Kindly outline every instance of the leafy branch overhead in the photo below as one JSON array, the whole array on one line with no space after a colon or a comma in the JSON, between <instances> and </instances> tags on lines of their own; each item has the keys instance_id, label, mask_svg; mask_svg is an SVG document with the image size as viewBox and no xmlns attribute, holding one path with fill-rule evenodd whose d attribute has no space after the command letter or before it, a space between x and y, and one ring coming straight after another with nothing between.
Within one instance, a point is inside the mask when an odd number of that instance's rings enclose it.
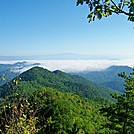
<instances>
[{"instance_id":1,"label":"leafy branch overhead","mask_svg":"<svg viewBox=\"0 0 134 134\"><path fill-rule=\"evenodd\" d=\"M128 20L134 22L134 0L119 0L118 2L113 0L77 0L77 6L81 4L82 6L84 2L85 3L89 6L89 14L87 18L89 19L89 23L90 22L95 20L95 18L102 19L102 17L107 17L113 14L114 13L118 15L120 14L124 14L124 15L128 16Z\"/></svg>"}]
</instances>

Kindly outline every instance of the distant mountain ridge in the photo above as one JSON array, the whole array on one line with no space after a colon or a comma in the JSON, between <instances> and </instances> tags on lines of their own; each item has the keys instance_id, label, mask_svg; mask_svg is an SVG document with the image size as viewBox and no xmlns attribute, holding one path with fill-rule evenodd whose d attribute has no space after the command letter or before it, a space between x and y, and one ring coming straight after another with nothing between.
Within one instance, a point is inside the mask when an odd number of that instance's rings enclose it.
<instances>
[{"instance_id":1,"label":"distant mountain ridge","mask_svg":"<svg viewBox=\"0 0 134 134\"><path fill-rule=\"evenodd\" d=\"M113 58L113 56L109 56L93 55L87 55L81 54L65 53L60 53L58 54L52 54L40 55L24 56L0 56L0 60L87 60L91 59L89 60L98 59L106 59L107 56L107 59L116 59L118 58Z\"/></svg>"},{"instance_id":2,"label":"distant mountain ridge","mask_svg":"<svg viewBox=\"0 0 134 134\"><path fill-rule=\"evenodd\" d=\"M99 84L108 88L110 88L117 91L122 92L124 87L123 85L124 83L123 78L122 80L119 76L118 78L118 73L122 72L126 72L128 75L131 71L132 73L132 68L127 66L110 66L110 67L101 71L88 71L76 72L72 73L83 77L95 83ZM0 85L0 86L4 84L5 82L14 78L20 74L20 73L25 71L33 67L37 66L41 66L41 64L39 63L31 63L24 61L20 62L17 62L13 64L0 64L0 76L5 75L6 80L1 80ZM58 75L59 73L62 77L62 75L66 77L60 70L55 70L57 71L52 72Z\"/></svg>"},{"instance_id":3,"label":"distant mountain ridge","mask_svg":"<svg viewBox=\"0 0 134 134\"><path fill-rule=\"evenodd\" d=\"M86 72L76 73L76 74L81 76L91 81L99 84L108 88L110 88L117 91L122 92L123 92L124 86L123 87L124 81L124 80L118 76L118 73L125 72L128 76L130 72L132 72L133 69L131 67L125 66L112 66L104 70L100 71L96 71Z\"/></svg>"}]
</instances>

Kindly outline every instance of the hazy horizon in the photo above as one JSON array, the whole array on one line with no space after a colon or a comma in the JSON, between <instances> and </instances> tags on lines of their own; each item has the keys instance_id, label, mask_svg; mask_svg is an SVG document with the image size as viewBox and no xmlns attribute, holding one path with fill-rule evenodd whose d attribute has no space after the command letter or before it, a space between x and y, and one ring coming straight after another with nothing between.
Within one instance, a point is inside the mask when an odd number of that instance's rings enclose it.
<instances>
[{"instance_id":1,"label":"hazy horizon","mask_svg":"<svg viewBox=\"0 0 134 134\"><path fill-rule=\"evenodd\" d=\"M134 56L130 55L132 56L128 56L114 55L88 55L84 54L68 53L56 53L58 54L54 54L40 55L32 55L24 56L26 55L20 56L4 56L0 55L0 59L1 61L6 60L114 60L129 59L134 59Z\"/></svg>"},{"instance_id":2,"label":"hazy horizon","mask_svg":"<svg viewBox=\"0 0 134 134\"><path fill-rule=\"evenodd\" d=\"M49 1L39 0L41 1L33 0L25 0L21 1L15 0L0 0L0 45L1 43L0 55L7 56L5 55L11 56L46 55L50 54L65 53L72 53L90 55L95 55L104 56L102 55L117 57L115 56L129 57L134 56L133 52L134 48L133 44L134 40L133 36L134 32L133 27L133 23L128 22L126 17L122 15L117 15L113 14L111 17L104 18L100 21L96 20L96 21L89 24L87 18L89 11L88 5L76 6L76 0L72 1L65 1L61 0L55 1Z\"/></svg>"}]
</instances>

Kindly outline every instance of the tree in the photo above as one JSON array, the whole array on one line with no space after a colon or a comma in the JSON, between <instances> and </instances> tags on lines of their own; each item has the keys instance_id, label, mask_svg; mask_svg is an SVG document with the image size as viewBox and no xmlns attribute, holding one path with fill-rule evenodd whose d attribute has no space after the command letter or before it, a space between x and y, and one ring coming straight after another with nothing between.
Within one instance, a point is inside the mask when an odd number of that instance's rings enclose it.
<instances>
[{"instance_id":1,"label":"tree","mask_svg":"<svg viewBox=\"0 0 134 134\"><path fill-rule=\"evenodd\" d=\"M124 94L121 95L117 94L116 94L112 96L115 100L116 98L116 103L111 104L110 106L104 107L101 109L101 113L102 113L108 118L108 122L104 124L104 128L107 128L111 131L108 133L117 134L134 134L134 71L129 75L131 76L126 76L125 73L118 74L125 79L126 84L124 85L125 87Z\"/></svg>"},{"instance_id":2,"label":"tree","mask_svg":"<svg viewBox=\"0 0 134 134\"><path fill-rule=\"evenodd\" d=\"M119 2L112 0L77 0L77 5L85 3L89 6L89 14L87 18L89 19L89 22L94 21L96 17L100 20L103 17L107 17L113 14L114 13L118 15L120 14L124 14L124 15L128 16L128 20L134 22L134 0L119 0Z\"/></svg>"},{"instance_id":3,"label":"tree","mask_svg":"<svg viewBox=\"0 0 134 134\"><path fill-rule=\"evenodd\" d=\"M8 83L9 88L10 86L10 91L8 95L4 97L0 98L0 133L3 134L33 134L37 133L39 129L36 128L37 118L36 116L35 118L36 109L35 112L32 108L31 104L28 100L23 94L23 91L19 92L17 91L21 90L18 88L18 84L21 79L20 77L16 77L13 81L13 83L9 82ZM2 75L2 80L5 80L5 75Z\"/></svg>"}]
</instances>

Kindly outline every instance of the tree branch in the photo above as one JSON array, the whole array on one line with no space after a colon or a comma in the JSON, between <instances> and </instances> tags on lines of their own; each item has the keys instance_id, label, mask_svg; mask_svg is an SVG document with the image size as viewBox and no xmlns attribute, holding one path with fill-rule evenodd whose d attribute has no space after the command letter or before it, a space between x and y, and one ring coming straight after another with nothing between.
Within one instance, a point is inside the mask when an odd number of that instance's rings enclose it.
<instances>
[{"instance_id":1,"label":"tree branch","mask_svg":"<svg viewBox=\"0 0 134 134\"><path fill-rule=\"evenodd\" d=\"M116 12L114 10L114 12L120 14L118 13L122 13L128 16L134 16L134 14L126 12L121 9L117 6L113 0L111 0L112 3L115 7L116 5L116 7L118 11Z\"/></svg>"}]
</instances>

